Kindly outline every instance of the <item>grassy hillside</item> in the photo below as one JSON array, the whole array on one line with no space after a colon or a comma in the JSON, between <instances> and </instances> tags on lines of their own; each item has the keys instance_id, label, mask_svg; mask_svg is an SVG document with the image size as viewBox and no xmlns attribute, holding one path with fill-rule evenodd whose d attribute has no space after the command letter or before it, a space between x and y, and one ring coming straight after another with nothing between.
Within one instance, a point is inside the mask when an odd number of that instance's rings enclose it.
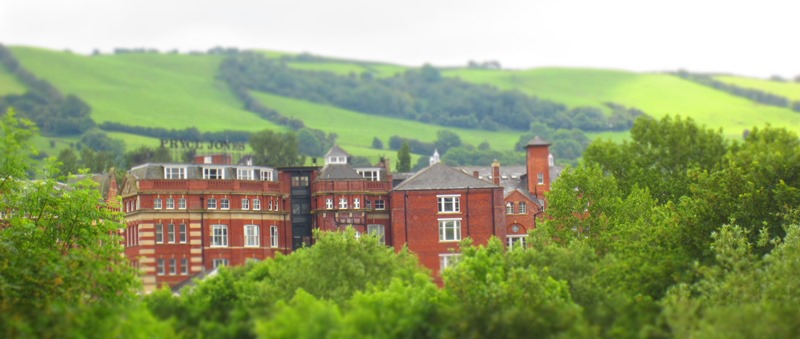
<instances>
[{"instance_id":1,"label":"grassy hillside","mask_svg":"<svg viewBox=\"0 0 800 339\"><path fill-rule=\"evenodd\" d=\"M782 96L794 101L800 101L800 83L794 82L781 82L762 79L742 77L732 76L715 76L714 79L727 83L742 87L760 90L777 95Z\"/></svg>"},{"instance_id":2,"label":"grassy hillside","mask_svg":"<svg viewBox=\"0 0 800 339\"><path fill-rule=\"evenodd\" d=\"M13 94L21 94L25 92L26 88L11 74L2 66L0 66L0 96L4 95Z\"/></svg>"},{"instance_id":3,"label":"grassy hillside","mask_svg":"<svg viewBox=\"0 0 800 339\"><path fill-rule=\"evenodd\" d=\"M529 94L563 103L571 107L586 105L599 106L606 102L612 102L638 108L655 117L661 117L667 114L689 116L697 121L710 127L723 128L728 136L739 136L743 130L755 126L762 126L767 123L800 132L800 115L789 110L760 104L700 85L666 74L646 74L609 70L548 68L521 71L458 69L445 71L446 75L459 77L466 81L491 84L504 89L516 89Z\"/></svg>"},{"instance_id":4,"label":"grassy hillside","mask_svg":"<svg viewBox=\"0 0 800 339\"><path fill-rule=\"evenodd\" d=\"M241 103L230 93L225 84L215 79L216 70L223 57L202 55L154 54L138 54L85 56L26 47L12 47L13 52L22 65L35 74L49 81L63 92L76 94L93 107L92 117L98 123L111 121L132 125L181 129L194 126L203 131L216 131L228 129L257 131L267 128L281 128L241 108Z\"/></svg>"},{"instance_id":5,"label":"grassy hillside","mask_svg":"<svg viewBox=\"0 0 800 339\"><path fill-rule=\"evenodd\" d=\"M437 130L447 129L457 133L465 143L477 145L484 141L488 141L494 150L512 150L520 135L518 132L502 131L486 131L462 129L432 125L414 121L370 115L329 106L322 105L260 92L252 93L266 106L274 109L289 117L303 118L307 126L329 132L338 133L338 143L349 152L360 155L374 156L396 153L389 150L376 150L371 148L373 137L379 137L388 148L389 137L395 135L430 142L435 141Z\"/></svg>"}]
</instances>

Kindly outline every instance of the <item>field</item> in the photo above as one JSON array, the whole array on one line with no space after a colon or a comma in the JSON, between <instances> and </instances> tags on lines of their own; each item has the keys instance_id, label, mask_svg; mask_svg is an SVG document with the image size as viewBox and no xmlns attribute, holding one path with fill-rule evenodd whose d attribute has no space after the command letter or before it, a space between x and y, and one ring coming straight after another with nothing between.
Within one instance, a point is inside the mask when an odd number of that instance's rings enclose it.
<instances>
[{"instance_id":1,"label":"field","mask_svg":"<svg viewBox=\"0 0 800 339\"><path fill-rule=\"evenodd\" d=\"M28 70L52 83L64 93L74 93L89 103L93 108L92 117L98 124L107 121L112 121L130 125L181 129L194 126L203 131L218 131L227 129L256 131L268 128L281 128L241 108L241 105L222 82L215 80L216 70L222 58L218 56L166 54L135 54L88 56L24 47L12 47L13 53Z\"/></svg>"},{"instance_id":2,"label":"field","mask_svg":"<svg viewBox=\"0 0 800 339\"><path fill-rule=\"evenodd\" d=\"M785 97L793 101L800 101L800 83L794 82L783 82L752 78L731 76L715 76L714 78L720 81L742 87L760 90L777 95Z\"/></svg>"},{"instance_id":3,"label":"field","mask_svg":"<svg viewBox=\"0 0 800 339\"><path fill-rule=\"evenodd\" d=\"M4 95L13 94L21 94L25 92L26 88L22 84L17 81L15 77L11 74L2 66L0 66L0 96Z\"/></svg>"},{"instance_id":4,"label":"field","mask_svg":"<svg viewBox=\"0 0 800 339\"><path fill-rule=\"evenodd\" d=\"M374 137L379 137L388 149L389 136L396 135L428 142L433 142L437 138L436 131L444 129L451 130L460 136L463 142L477 146L484 141L488 141L493 149L504 151L513 149L519 137L520 132L502 131L488 131L461 129L432 125L414 121L370 115L329 106L321 105L295 99L264 93L256 92L252 93L266 106L274 109L287 116L302 118L307 126L329 132L338 133L338 143L349 152L359 155L371 156L388 155L396 152L389 150L378 150L370 148Z\"/></svg>"},{"instance_id":5,"label":"field","mask_svg":"<svg viewBox=\"0 0 800 339\"><path fill-rule=\"evenodd\" d=\"M445 71L446 75L459 77L466 81L491 84L504 89L516 89L529 94L563 103L571 107L587 105L599 106L606 102L612 102L641 109L651 116L660 117L667 115L689 116L699 123L714 128L723 128L725 134L731 137L740 136L743 130L769 123L774 126L784 127L800 133L800 115L787 109L763 105L666 74L653 74L608 70L548 68L519 71L459 69Z\"/></svg>"}]
</instances>

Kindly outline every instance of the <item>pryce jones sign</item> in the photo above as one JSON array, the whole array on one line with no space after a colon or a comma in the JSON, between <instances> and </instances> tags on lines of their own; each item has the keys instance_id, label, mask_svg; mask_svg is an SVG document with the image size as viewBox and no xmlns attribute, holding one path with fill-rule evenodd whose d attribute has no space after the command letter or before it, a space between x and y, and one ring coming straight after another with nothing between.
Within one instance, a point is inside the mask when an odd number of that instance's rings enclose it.
<instances>
[{"instance_id":1,"label":"pryce jones sign","mask_svg":"<svg viewBox=\"0 0 800 339\"><path fill-rule=\"evenodd\" d=\"M242 142L236 142L212 140L208 141L196 140L174 139L161 139L160 142L161 147L172 149L185 149L208 150L221 150L244 151L246 143Z\"/></svg>"}]
</instances>

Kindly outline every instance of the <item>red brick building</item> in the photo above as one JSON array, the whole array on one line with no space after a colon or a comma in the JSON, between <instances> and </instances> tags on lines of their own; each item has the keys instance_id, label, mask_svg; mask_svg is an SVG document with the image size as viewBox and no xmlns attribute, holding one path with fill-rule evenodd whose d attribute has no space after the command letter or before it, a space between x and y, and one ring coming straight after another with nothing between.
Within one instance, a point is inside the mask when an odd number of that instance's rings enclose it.
<instances>
[{"instance_id":1,"label":"red brick building","mask_svg":"<svg viewBox=\"0 0 800 339\"><path fill-rule=\"evenodd\" d=\"M472 172L451 168L433 159L430 166L398 183L390 171L386 160L372 167L352 167L345 152L336 145L326 154L324 167L302 167L276 168L232 164L230 156L221 155L197 156L194 164L146 164L131 168L119 191L128 228L124 230L126 255L143 273L146 290L151 290L165 283L174 286L199 273L211 270L221 265L240 265L249 260L271 258L277 253L287 253L313 243L312 229L339 230L352 225L359 234L378 234L386 245L399 249L407 245L420 259L421 263L437 274L457 259L459 240L470 237L477 244L484 244L493 236L504 239L510 248L523 247L528 230L533 229L544 208L544 193L548 191L550 178L558 175L545 141L536 137L527 146L527 165L503 169L497 162L483 175L485 168L475 168ZM529 173L535 180L527 180Z\"/></svg>"}]
</instances>

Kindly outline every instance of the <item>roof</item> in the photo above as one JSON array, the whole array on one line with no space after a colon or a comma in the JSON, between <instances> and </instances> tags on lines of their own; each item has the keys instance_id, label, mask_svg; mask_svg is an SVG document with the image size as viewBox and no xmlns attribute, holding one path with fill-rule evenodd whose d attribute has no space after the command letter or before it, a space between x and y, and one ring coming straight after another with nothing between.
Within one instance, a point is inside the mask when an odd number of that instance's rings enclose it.
<instances>
[{"instance_id":1,"label":"roof","mask_svg":"<svg viewBox=\"0 0 800 339\"><path fill-rule=\"evenodd\" d=\"M549 146L550 144L551 143L542 138L538 136L535 136L534 138L529 141L526 145L526 147L531 146Z\"/></svg>"},{"instance_id":2,"label":"roof","mask_svg":"<svg viewBox=\"0 0 800 339\"><path fill-rule=\"evenodd\" d=\"M459 170L450 167L442 163L437 163L418 172L393 189L401 191L408 190L448 189L477 188L500 188L500 186L494 184L474 177Z\"/></svg>"},{"instance_id":3,"label":"roof","mask_svg":"<svg viewBox=\"0 0 800 339\"><path fill-rule=\"evenodd\" d=\"M320 172L316 180L348 180L359 179L366 180L348 164L329 164L324 166Z\"/></svg>"},{"instance_id":4,"label":"roof","mask_svg":"<svg viewBox=\"0 0 800 339\"><path fill-rule=\"evenodd\" d=\"M325 155L325 159L326 158L333 156L349 156L349 154L337 145L335 143Z\"/></svg>"}]
</instances>

